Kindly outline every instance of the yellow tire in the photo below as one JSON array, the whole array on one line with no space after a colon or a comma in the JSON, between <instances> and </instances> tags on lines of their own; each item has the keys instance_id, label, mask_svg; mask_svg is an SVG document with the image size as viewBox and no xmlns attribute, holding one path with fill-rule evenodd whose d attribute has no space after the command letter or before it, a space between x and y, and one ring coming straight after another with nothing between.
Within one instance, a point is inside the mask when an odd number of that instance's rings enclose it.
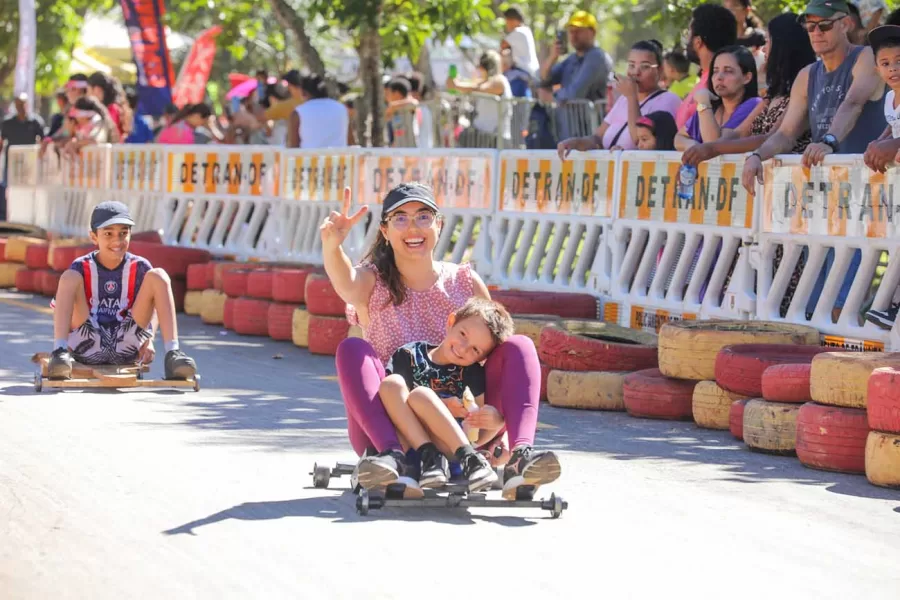
<instances>
[{"instance_id":1,"label":"yellow tire","mask_svg":"<svg viewBox=\"0 0 900 600\"><path fill-rule=\"evenodd\" d=\"M536 349L539 347L541 332L545 327L554 325L559 326L563 322L560 317L553 315L538 315L526 314L524 315L514 315L515 333L529 337L534 342Z\"/></svg>"},{"instance_id":2,"label":"yellow tire","mask_svg":"<svg viewBox=\"0 0 900 600\"><path fill-rule=\"evenodd\" d=\"M227 297L223 292L212 289L207 289L202 292L201 297L201 310L200 315L203 322L209 324L224 324L224 310Z\"/></svg>"},{"instance_id":3,"label":"yellow tire","mask_svg":"<svg viewBox=\"0 0 900 600\"><path fill-rule=\"evenodd\" d=\"M18 271L26 268L24 264L8 262L10 263L0 263L0 289L11 288L15 287L16 274Z\"/></svg>"},{"instance_id":4,"label":"yellow tire","mask_svg":"<svg viewBox=\"0 0 900 600\"><path fill-rule=\"evenodd\" d=\"M46 243L46 240L38 238L23 236L15 236L7 238L5 253L5 259L7 262L24 263L25 259L25 255L28 247L34 244L39 244Z\"/></svg>"},{"instance_id":5,"label":"yellow tire","mask_svg":"<svg viewBox=\"0 0 900 600\"><path fill-rule=\"evenodd\" d=\"M866 408L868 380L874 370L883 367L900 368L900 353L864 352L841 352L833 353L829 352L818 355L813 358L810 375L810 394L813 401L826 405L853 408Z\"/></svg>"},{"instance_id":6,"label":"yellow tire","mask_svg":"<svg viewBox=\"0 0 900 600\"><path fill-rule=\"evenodd\" d=\"M793 344L802 345L819 344L819 332L812 327L782 323L747 321L684 321L673 323L666 323L659 332L659 370L668 377L700 381L715 380L715 363L718 352L725 346L737 344Z\"/></svg>"},{"instance_id":7,"label":"yellow tire","mask_svg":"<svg viewBox=\"0 0 900 600\"><path fill-rule=\"evenodd\" d=\"M197 316L202 314L203 301L202 297L204 292L200 291L187 291L184 298L184 310L185 314Z\"/></svg>"},{"instance_id":8,"label":"yellow tire","mask_svg":"<svg viewBox=\"0 0 900 600\"><path fill-rule=\"evenodd\" d=\"M747 399L747 397L727 391L717 385L715 381L701 381L694 388L692 400L692 411L694 420L697 425L704 428L720 430L729 430L731 407L734 401Z\"/></svg>"},{"instance_id":9,"label":"yellow tire","mask_svg":"<svg viewBox=\"0 0 900 600\"><path fill-rule=\"evenodd\" d=\"M552 370L549 375L547 385L547 397L550 404L559 407L596 410L625 411L623 392L624 377L629 373L621 372L579 371L568 371Z\"/></svg>"},{"instance_id":10,"label":"yellow tire","mask_svg":"<svg viewBox=\"0 0 900 600\"><path fill-rule=\"evenodd\" d=\"M900 488L900 435L875 431L868 433L865 454L865 464L866 476L870 483L881 487Z\"/></svg>"},{"instance_id":11,"label":"yellow tire","mask_svg":"<svg viewBox=\"0 0 900 600\"><path fill-rule=\"evenodd\" d=\"M360 339L364 338L364 334L363 330L360 326L356 325L351 325L348 331L347 337L350 338L360 338Z\"/></svg>"},{"instance_id":12,"label":"yellow tire","mask_svg":"<svg viewBox=\"0 0 900 600\"><path fill-rule=\"evenodd\" d=\"M795 451L796 443L796 422L799 409L803 405L771 402L758 399L748 401L744 408L743 427L743 439L750 448L773 453L791 453Z\"/></svg>"},{"instance_id":13,"label":"yellow tire","mask_svg":"<svg viewBox=\"0 0 900 600\"><path fill-rule=\"evenodd\" d=\"M308 338L310 316L308 312L305 308L298 308L294 310L292 321L292 340L293 344L299 347L308 347L309 336Z\"/></svg>"}]
</instances>

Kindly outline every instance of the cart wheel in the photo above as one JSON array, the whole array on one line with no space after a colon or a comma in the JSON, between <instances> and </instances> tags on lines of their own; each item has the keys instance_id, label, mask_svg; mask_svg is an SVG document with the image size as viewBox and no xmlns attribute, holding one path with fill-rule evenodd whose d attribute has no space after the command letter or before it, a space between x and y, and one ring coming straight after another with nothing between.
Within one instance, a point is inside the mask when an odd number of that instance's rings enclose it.
<instances>
[{"instance_id":1,"label":"cart wheel","mask_svg":"<svg viewBox=\"0 0 900 600\"><path fill-rule=\"evenodd\" d=\"M555 519L560 517L564 509L564 503L562 498L555 495L555 493L551 495L550 499L551 507L551 517Z\"/></svg>"},{"instance_id":2,"label":"cart wheel","mask_svg":"<svg viewBox=\"0 0 900 600\"><path fill-rule=\"evenodd\" d=\"M366 516L369 511L369 498L368 493L365 489L361 489L356 499L356 509L358 514L362 516Z\"/></svg>"},{"instance_id":3,"label":"cart wheel","mask_svg":"<svg viewBox=\"0 0 900 600\"><path fill-rule=\"evenodd\" d=\"M195 374L194 379L194 384L193 391L195 392L199 392L200 390L200 385L201 377L199 374Z\"/></svg>"},{"instance_id":4,"label":"cart wheel","mask_svg":"<svg viewBox=\"0 0 900 600\"><path fill-rule=\"evenodd\" d=\"M43 378L41 372L36 372L34 376L34 388L37 393L42 392L42 380Z\"/></svg>"},{"instance_id":5,"label":"cart wheel","mask_svg":"<svg viewBox=\"0 0 900 600\"><path fill-rule=\"evenodd\" d=\"M324 489L328 487L331 475L331 471L329 467L323 465L323 466L314 465L313 480L314 487Z\"/></svg>"}]
</instances>

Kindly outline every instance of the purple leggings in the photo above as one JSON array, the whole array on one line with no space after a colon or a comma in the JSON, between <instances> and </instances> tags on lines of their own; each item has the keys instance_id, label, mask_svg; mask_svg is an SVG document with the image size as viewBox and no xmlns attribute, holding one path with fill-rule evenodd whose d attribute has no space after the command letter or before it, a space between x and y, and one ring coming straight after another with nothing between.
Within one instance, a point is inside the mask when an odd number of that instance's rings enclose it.
<instances>
[{"instance_id":1,"label":"purple leggings","mask_svg":"<svg viewBox=\"0 0 900 600\"><path fill-rule=\"evenodd\" d=\"M396 431L381 402L378 391L385 374L384 367L371 345L363 339L347 338L339 345L336 355L337 374L347 413L349 438L355 452L361 456L367 448L373 447L380 452L390 449L402 450ZM497 408L504 418L511 449L522 444L533 445L538 415L540 384L540 367L534 344L527 336L515 335L497 347L486 361L486 385L485 402Z\"/></svg>"}]
</instances>

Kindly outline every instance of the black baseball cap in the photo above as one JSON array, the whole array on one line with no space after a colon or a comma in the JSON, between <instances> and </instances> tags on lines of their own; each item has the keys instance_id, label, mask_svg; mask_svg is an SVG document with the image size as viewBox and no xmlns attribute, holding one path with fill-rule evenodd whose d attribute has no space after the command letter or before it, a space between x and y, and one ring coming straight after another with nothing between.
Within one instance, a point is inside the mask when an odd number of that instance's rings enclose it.
<instances>
[{"instance_id":1,"label":"black baseball cap","mask_svg":"<svg viewBox=\"0 0 900 600\"><path fill-rule=\"evenodd\" d=\"M382 211L382 220L391 212L410 202L419 202L436 212L439 210L434 197L432 190L428 185L413 182L400 184L391 190L384 199Z\"/></svg>"},{"instance_id":2,"label":"black baseball cap","mask_svg":"<svg viewBox=\"0 0 900 600\"><path fill-rule=\"evenodd\" d=\"M123 225L134 226L135 222L130 215L128 207L124 203L113 201L109 201L98 204L93 210L91 216L91 230L95 231L101 228L119 224Z\"/></svg>"},{"instance_id":3,"label":"black baseball cap","mask_svg":"<svg viewBox=\"0 0 900 600\"><path fill-rule=\"evenodd\" d=\"M895 44L900 44L900 26L894 25L883 25L873 29L868 33L867 38L869 45L876 51L889 41Z\"/></svg>"}]
</instances>

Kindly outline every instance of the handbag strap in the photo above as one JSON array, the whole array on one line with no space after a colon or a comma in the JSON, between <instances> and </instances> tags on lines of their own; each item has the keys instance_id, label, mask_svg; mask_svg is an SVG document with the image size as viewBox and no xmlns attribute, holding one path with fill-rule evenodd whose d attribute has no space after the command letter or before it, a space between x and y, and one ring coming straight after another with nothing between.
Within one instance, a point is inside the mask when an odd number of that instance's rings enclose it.
<instances>
[{"instance_id":1,"label":"handbag strap","mask_svg":"<svg viewBox=\"0 0 900 600\"><path fill-rule=\"evenodd\" d=\"M664 92L664 90L658 89L647 97L639 106L639 111L651 100ZM618 132L611 142L609 148L615 147L620 137L628 126L627 119L626 122Z\"/></svg>"}]
</instances>

